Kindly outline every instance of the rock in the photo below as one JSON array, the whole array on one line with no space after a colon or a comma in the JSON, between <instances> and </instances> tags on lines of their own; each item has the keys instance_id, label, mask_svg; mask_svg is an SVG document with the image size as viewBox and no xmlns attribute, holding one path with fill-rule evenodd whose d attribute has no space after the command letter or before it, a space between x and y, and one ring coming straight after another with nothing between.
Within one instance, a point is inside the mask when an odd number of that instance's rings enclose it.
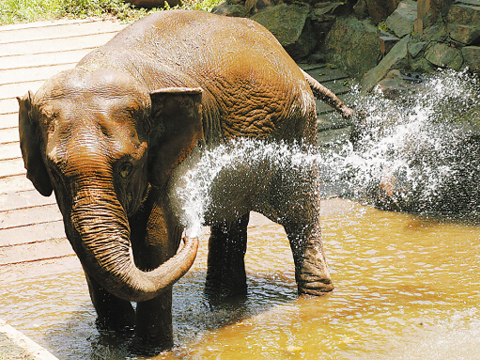
<instances>
[{"instance_id":1,"label":"rock","mask_svg":"<svg viewBox=\"0 0 480 360\"><path fill-rule=\"evenodd\" d=\"M245 7L244 5L230 4L226 2L223 2L217 6L211 11L214 13L220 15L234 17L244 17L246 16Z\"/></svg>"},{"instance_id":2,"label":"rock","mask_svg":"<svg viewBox=\"0 0 480 360\"><path fill-rule=\"evenodd\" d=\"M423 29L433 25L440 19L446 15L450 7L454 0L417 0L417 19L422 21Z\"/></svg>"},{"instance_id":3,"label":"rock","mask_svg":"<svg viewBox=\"0 0 480 360\"><path fill-rule=\"evenodd\" d=\"M412 33L414 29L414 24L417 18L417 3L411 0L405 0L400 3L395 11L387 18L385 22L389 29L393 31L395 35L401 38L408 34Z\"/></svg>"},{"instance_id":4,"label":"rock","mask_svg":"<svg viewBox=\"0 0 480 360\"><path fill-rule=\"evenodd\" d=\"M408 54L408 46L411 36L407 35L391 49L391 50L381 61L377 66L368 71L362 79L361 83L363 91L371 91L391 70L398 69L405 69L409 67Z\"/></svg>"},{"instance_id":5,"label":"rock","mask_svg":"<svg viewBox=\"0 0 480 360\"><path fill-rule=\"evenodd\" d=\"M282 4L268 7L251 17L251 18L264 26L273 33L291 56L296 60L301 59L309 55L316 45L316 40L314 35L311 31L311 25L308 18L310 10L310 6L303 4L297 4L289 5L284 3Z\"/></svg>"},{"instance_id":6,"label":"rock","mask_svg":"<svg viewBox=\"0 0 480 360\"><path fill-rule=\"evenodd\" d=\"M461 4L463 3L458 3L453 5L450 9L448 13L447 22L449 24L455 24L468 25L478 27L480 26L480 6Z\"/></svg>"},{"instance_id":7,"label":"rock","mask_svg":"<svg viewBox=\"0 0 480 360\"><path fill-rule=\"evenodd\" d=\"M367 9L373 23L377 25L384 20L393 13L399 4L400 0L365 0Z\"/></svg>"},{"instance_id":8,"label":"rock","mask_svg":"<svg viewBox=\"0 0 480 360\"><path fill-rule=\"evenodd\" d=\"M420 42L410 42L408 45L408 51L411 58L417 58L426 48L429 43L424 41Z\"/></svg>"},{"instance_id":9,"label":"rock","mask_svg":"<svg viewBox=\"0 0 480 360\"><path fill-rule=\"evenodd\" d=\"M440 22L428 28L423 32L422 39L425 40L437 42L443 42L447 41L448 37L448 33L445 24L442 23L444 22Z\"/></svg>"},{"instance_id":10,"label":"rock","mask_svg":"<svg viewBox=\"0 0 480 360\"><path fill-rule=\"evenodd\" d=\"M377 28L371 24L368 20L361 21L352 16L347 17L337 17L335 23L325 39L324 49L326 54L327 60L338 66L352 76L361 76L366 72L377 64L381 57L380 46L378 39Z\"/></svg>"},{"instance_id":11,"label":"rock","mask_svg":"<svg viewBox=\"0 0 480 360\"><path fill-rule=\"evenodd\" d=\"M463 59L461 51L445 43L434 43L428 48L426 52L425 57L429 62L438 67L446 68L450 68L455 70L459 70L463 63Z\"/></svg>"},{"instance_id":12,"label":"rock","mask_svg":"<svg viewBox=\"0 0 480 360\"><path fill-rule=\"evenodd\" d=\"M398 97L399 95L404 94L410 89L402 74L399 69L394 69L387 74L384 79L379 82L374 89L374 93L381 94L387 98L393 99Z\"/></svg>"},{"instance_id":13,"label":"rock","mask_svg":"<svg viewBox=\"0 0 480 360\"><path fill-rule=\"evenodd\" d=\"M423 57L421 57L417 59L411 59L410 62L409 66L411 71L420 73L425 74L429 74L434 73L437 69L437 67L433 65L427 60Z\"/></svg>"},{"instance_id":14,"label":"rock","mask_svg":"<svg viewBox=\"0 0 480 360\"><path fill-rule=\"evenodd\" d=\"M468 67L471 71L479 73L480 71L480 47L478 46L467 46L462 48L461 52L464 60L464 65Z\"/></svg>"},{"instance_id":15,"label":"rock","mask_svg":"<svg viewBox=\"0 0 480 360\"><path fill-rule=\"evenodd\" d=\"M316 36L319 41L323 41L323 40L330 30L334 23L336 18L339 13L349 13L349 8L347 3L334 2L332 3L317 3L314 8L311 12L309 16L313 23L314 31Z\"/></svg>"},{"instance_id":16,"label":"rock","mask_svg":"<svg viewBox=\"0 0 480 360\"><path fill-rule=\"evenodd\" d=\"M477 43L480 39L480 28L466 25L453 24L449 26L450 36L452 39L462 43L466 45L471 45L469 44Z\"/></svg>"},{"instance_id":17,"label":"rock","mask_svg":"<svg viewBox=\"0 0 480 360\"><path fill-rule=\"evenodd\" d=\"M366 19L369 15L368 11L367 6L366 0L359 0L353 8L355 14L357 18L357 19L361 20Z\"/></svg>"},{"instance_id":18,"label":"rock","mask_svg":"<svg viewBox=\"0 0 480 360\"><path fill-rule=\"evenodd\" d=\"M266 8L274 5L274 1L268 0L246 0L245 3L245 13L248 15L253 15Z\"/></svg>"},{"instance_id":19,"label":"rock","mask_svg":"<svg viewBox=\"0 0 480 360\"><path fill-rule=\"evenodd\" d=\"M459 3L452 6L448 14L448 30L452 39L467 45L473 44L480 40L480 6Z\"/></svg>"},{"instance_id":20,"label":"rock","mask_svg":"<svg viewBox=\"0 0 480 360\"><path fill-rule=\"evenodd\" d=\"M314 7L312 13L312 17L320 18L318 20L322 21L321 17L325 15L340 15L348 13L351 8L347 2L329 2L325 3L317 3Z\"/></svg>"},{"instance_id":21,"label":"rock","mask_svg":"<svg viewBox=\"0 0 480 360\"><path fill-rule=\"evenodd\" d=\"M399 38L391 35L380 35L379 39L380 43L380 49L383 56L385 56L400 40Z\"/></svg>"}]
</instances>

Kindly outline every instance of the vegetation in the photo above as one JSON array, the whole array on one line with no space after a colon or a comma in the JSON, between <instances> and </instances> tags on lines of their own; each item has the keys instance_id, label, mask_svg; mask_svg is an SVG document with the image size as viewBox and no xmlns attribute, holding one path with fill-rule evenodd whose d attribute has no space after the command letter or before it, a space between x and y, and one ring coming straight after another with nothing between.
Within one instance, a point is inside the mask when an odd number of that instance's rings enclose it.
<instances>
[{"instance_id":1,"label":"vegetation","mask_svg":"<svg viewBox=\"0 0 480 360\"><path fill-rule=\"evenodd\" d=\"M116 18L123 21L132 22L144 17L152 12L164 10L170 8L166 2L164 7L151 9L136 8L123 0L0 0L0 24L6 24L28 22L66 18L78 19L90 17L111 18ZM184 0L182 8L186 9L211 11L214 6L223 1L221 0Z\"/></svg>"}]
</instances>

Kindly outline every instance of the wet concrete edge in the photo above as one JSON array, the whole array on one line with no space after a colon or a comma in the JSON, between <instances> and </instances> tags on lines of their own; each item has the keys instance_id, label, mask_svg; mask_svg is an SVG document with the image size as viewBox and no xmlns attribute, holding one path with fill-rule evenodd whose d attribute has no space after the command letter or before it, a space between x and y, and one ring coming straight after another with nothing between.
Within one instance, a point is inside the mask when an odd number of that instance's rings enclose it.
<instances>
[{"instance_id":1,"label":"wet concrete edge","mask_svg":"<svg viewBox=\"0 0 480 360\"><path fill-rule=\"evenodd\" d=\"M48 351L9 325L4 321L0 319L0 360L7 360L21 359L32 360L58 360L58 358L53 355Z\"/></svg>"}]
</instances>

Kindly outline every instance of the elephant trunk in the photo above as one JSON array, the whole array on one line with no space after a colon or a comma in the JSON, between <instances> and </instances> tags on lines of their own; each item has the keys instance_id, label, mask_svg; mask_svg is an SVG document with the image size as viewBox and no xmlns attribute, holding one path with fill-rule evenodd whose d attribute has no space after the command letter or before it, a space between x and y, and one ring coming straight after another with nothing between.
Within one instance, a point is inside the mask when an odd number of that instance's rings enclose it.
<instances>
[{"instance_id":1,"label":"elephant trunk","mask_svg":"<svg viewBox=\"0 0 480 360\"><path fill-rule=\"evenodd\" d=\"M108 190L104 188L95 190L91 183L79 191L73 200L74 204L70 215L71 229L73 237L72 245L80 260L86 272L93 277L108 291L118 297L130 301L141 302L154 298L166 288L172 285L187 272L195 260L198 244L198 238L185 238L182 250L157 268L149 272L145 272L137 268L134 264L130 241L130 228L126 213L117 198L113 189Z\"/></svg>"}]
</instances>

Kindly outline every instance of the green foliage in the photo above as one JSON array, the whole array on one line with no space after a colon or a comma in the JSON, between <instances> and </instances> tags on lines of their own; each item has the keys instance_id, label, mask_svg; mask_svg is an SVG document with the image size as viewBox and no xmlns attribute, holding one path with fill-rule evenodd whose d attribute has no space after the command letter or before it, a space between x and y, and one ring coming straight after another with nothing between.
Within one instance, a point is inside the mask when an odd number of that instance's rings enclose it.
<instances>
[{"instance_id":1,"label":"green foliage","mask_svg":"<svg viewBox=\"0 0 480 360\"><path fill-rule=\"evenodd\" d=\"M158 11L171 9L167 4L162 8L156 8L148 10L136 8L123 0L0 0L0 24L5 24L37 21L44 20L51 20L63 18L73 18L78 19L90 17L98 17L105 18L112 17L117 18L123 21L132 22L144 17L149 14ZM209 11L224 0L184 0L183 5L175 8Z\"/></svg>"},{"instance_id":2,"label":"green foliage","mask_svg":"<svg viewBox=\"0 0 480 360\"><path fill-rule=\"evenodd\" d=\"M385 22L381 22L378 26L378 29L382 31L389 32L390 32L390 30Z\"/></svg>"},{"instance_id":3,"label":"green foliage","mask_svg":"<svg viewBox=\"0 0 480 360\"><path fill-rule=\"evenodd\" d=\"M211 12L213 8L223 2L225 0L183 0L183 3L182 7L183 9L196 10L200 10L204 11Z\"/></svg>"}]
</instances>

